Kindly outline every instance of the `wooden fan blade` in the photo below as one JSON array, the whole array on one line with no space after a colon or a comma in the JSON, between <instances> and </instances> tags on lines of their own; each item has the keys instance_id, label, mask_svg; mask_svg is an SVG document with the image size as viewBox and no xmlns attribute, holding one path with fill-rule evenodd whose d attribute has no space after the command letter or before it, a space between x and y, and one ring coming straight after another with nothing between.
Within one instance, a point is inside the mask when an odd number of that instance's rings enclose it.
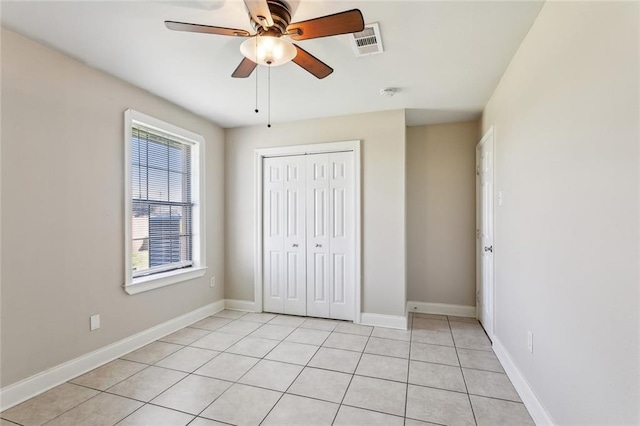
<instances>
[{"instance_id":1,"label":"wooden fan blade","mask_svg":"<svg viewBox=\"0 0 640 426\"><path fill-rule=\"evenodd\" d=\"M268 5L267 0L243 0L246 6L249 13L255 22L262 25L265 29L274 25L273 19Z\"/></svg>"},{"instance_id":2,"label":"wooden fan blade","mask_svg":"<svg viewBox=\"0 0 640 426\"><path fill-rule=\"evenodd\" d=\"M238 78L246 78L250 76L255 68L256 68L257 64L247 58L244 58L233 73L231 77Z\"/></svg>"},{"instance_id":3,"label":"wooden fan blade","mask_svg":"<svg viewBox=\"0 0 640 426\"><path fill-rule=\"evenodd\" d=\"M166 27L171 30L191 32L212 34L230 36L237 36L246 37L251 36L249 32L244 30L204 25L171 21L165 21Z\"/></svg>"},{"instance_id":4,"label":"wooden fan blade","mask_svg":"<svg viewBox=\"0 0 640 426\"><path fill-rule=\"evenodd\" d=\"M287 28L287 32L290 37L295 40L303 40L349 33L359 32L364 30L364 22L362 14L358 9L351 10L291 24Z\"/></svg>"},{"instance_id":5,"label":"wooden fan blade","mask_svg":"<svg viewBox=\"0 0 640 426\"><path fill-rule=\"evenodd\" d=\"M303 49L298 46L295 46L297 50L297 55L292 61L307 71L315 76L319 79L323 79L332 73L333 69L326 64L315 57Z\"/></svg>"}]
</instances>

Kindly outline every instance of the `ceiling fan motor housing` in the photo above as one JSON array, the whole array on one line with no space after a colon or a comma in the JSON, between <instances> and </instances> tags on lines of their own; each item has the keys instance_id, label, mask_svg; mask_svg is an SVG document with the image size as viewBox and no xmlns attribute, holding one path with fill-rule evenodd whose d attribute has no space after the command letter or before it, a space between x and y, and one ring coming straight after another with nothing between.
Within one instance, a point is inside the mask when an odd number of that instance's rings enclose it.
<instances>
[{"instance_id":1,"label":"ceiling fan motor housing","mask_svg":"<svg viewBox=\"0 0 640 426\"><path fill-rule=\"evenodd\" d=\"M262 23L257 22L249 15L251 24L255 31L260 35L266 35L279 37L285 34L291 21L291 10L289 4L282 0L266 0L274 23L273 27L265 28Z\"/></svg>"}]
</instances>

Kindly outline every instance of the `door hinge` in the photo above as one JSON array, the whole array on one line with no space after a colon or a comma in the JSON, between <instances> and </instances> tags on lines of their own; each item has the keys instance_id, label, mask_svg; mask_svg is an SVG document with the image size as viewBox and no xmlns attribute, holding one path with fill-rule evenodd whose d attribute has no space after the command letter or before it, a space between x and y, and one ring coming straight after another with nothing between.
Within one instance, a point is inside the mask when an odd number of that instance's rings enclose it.
<instances>
[{"instance_id":1,"label":"door hinge","mask_svg":"<svg viewBox=\"0 0 640 426\"><path fill-rule=\"evenodd\" d=\"M479 176L480 176L480 166L477 166L476 169L476 175Z\"/></svg>"},{"instance_id":2,"label":"door hinge","mask_svg":"<svg viewBox=\"0 0 640 426\"><path fill-rule=\"evenodd\" d=\"M476 231L476 238L479 239L480 237L480 231L478 228Z\"/></svg>"}]
</instances>

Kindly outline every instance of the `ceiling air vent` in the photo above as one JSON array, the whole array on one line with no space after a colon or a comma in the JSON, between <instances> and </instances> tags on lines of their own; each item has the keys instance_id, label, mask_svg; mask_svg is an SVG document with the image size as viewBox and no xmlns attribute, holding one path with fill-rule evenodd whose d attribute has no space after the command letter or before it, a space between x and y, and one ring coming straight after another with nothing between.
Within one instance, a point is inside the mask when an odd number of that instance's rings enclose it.
<instances>
[{"instance_id":1,"label":"ceiling air vent","mask_svg":"<svg viewBox=\"0 0 640 426\"><path fill-rule=\"evenodd\" d=\"M372 24L367 24L362 32L353 33L352 44L356 56L366 56L383 52L382 42L378 23L370 23Z\"/></svg>"}]
</instances>

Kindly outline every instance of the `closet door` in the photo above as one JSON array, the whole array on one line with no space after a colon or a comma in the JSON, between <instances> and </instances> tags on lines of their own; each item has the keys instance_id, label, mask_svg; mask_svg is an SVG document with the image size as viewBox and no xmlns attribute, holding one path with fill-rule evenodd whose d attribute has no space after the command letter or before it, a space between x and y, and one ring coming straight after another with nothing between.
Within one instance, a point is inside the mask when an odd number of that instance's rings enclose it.
<instances>
[{"instance_id":1,"label":"closet door","mask_svg":"<svg viewBox=\"0 0 640 426\"><path fill-rule=\"evenodd\" d=\"M305 157L301 156L283 157L284 177L284 254L284 314L307 315L306 302L306 229L305 206Z\"/></svg>"},{"instance_id":2,"label":"closet door","mask_svg":"<svg viewBox=\"0 0 640 426\"><path fill-rule=\"evenodd\" d=\"M355 263L355 211L353 159L353 152L336 153L272 158L265 158L263 165L263 254L264 310L270 312L349 320L354 319Z\"/></svg>"},{"instance_id":3,"label":"closet door","mask_svg":"<svg viewBox=\"0 0 640 426\"><path fill-rule=\"evenodd\" d=\"M306 168L306 187L307 199L306 206L307 228L307 315L312 316L330 318L330 274L329 241L329 172L328 168L329 154L324 154L307 155Z\"/></svg>"},{"instance_id":4,"label":"closet door","mask_svg":"<svg viewBox=\"0 0 640 426\"><path fill-rule=\"evenodd\" d=\"M355 204L353 183L352 152L309 155L307 159L307 315L312 316L350 320L354 318L354 295L355 273L354 252L355 230L354 223Z\"/></svg>"},{"instance_id":5,"label":"closet door","mask_svg":"<svg viewBox=\"0 0 640 426\"><path fill-rule=\"evenodd\" d=\"M305 233L305 192L304 157L265 158L263 165L263 243L264 289L263 293L264 311L300 315L306 315Z\"/></svg>"},{"instance_id":6,"label":"closet door","mask_svg":"<svg viewBox=\"0 0 640 426\"><path fill-rule=\"evenodd\" d=\"M263 162L263 271L263 309L269 312L284 313L284 298L282 293L284 276L284 217L283 213L284 203L284 170L283 158L265 158Z\"/></svg>"},{"instance_id":7,"label":"closet door","mask_svg":"<svg viewBox=\"0 0 640 426\"><path fill-rule=\"evenodd\" d=\"M354 320L355 260L354 262L355 236L355 206L353 164L353 152L342 152L328 154L329 190L329 249L328 253L329 259L330 288L329 293L330 301L329 305L330 318L348 320Z\"/></svg>"}]
</instances>

